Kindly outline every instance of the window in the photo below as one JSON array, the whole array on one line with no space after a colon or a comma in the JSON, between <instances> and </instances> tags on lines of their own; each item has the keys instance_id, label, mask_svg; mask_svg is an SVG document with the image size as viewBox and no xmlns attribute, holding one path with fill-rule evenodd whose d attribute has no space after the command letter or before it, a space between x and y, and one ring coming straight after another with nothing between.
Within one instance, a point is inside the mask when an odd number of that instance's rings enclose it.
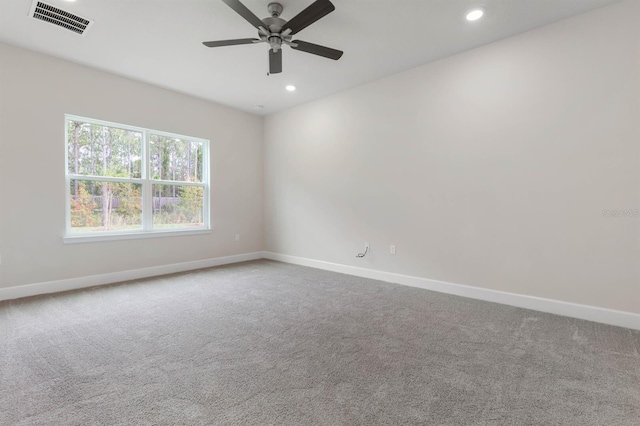
<instances>
[{"instance_id":1,"label":"window","mask_svg":"<svg viewBox=\"0 0 640 426\"><path fill-rule=\"evenodd\" d=\"M205 231L209 229L209 163L209 141L201 139L79 117L66 115L66 144L67 220L65 241L70 242L91 239L126 237L155 236L169 232L190 232Z\"/></svg>"}]
</instances>

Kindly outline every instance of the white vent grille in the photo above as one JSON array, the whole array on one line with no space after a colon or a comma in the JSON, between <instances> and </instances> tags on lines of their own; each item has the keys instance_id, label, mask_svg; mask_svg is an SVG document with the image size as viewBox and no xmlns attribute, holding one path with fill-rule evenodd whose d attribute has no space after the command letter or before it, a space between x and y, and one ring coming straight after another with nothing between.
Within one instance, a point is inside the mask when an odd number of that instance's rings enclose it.
<instances>
[{"instance_id":1,"label":"white vent grille","mask_svg":"<svg viewBox=\"0 0 640 426\"><path fill-rule=\"evenodd\" d=\"M35 0L33 3L30 15L34 18L56 25L78 34L84 35L91 25L93 21L79 16L63 10L43 2Z\"/></svg>"}]
</instances>

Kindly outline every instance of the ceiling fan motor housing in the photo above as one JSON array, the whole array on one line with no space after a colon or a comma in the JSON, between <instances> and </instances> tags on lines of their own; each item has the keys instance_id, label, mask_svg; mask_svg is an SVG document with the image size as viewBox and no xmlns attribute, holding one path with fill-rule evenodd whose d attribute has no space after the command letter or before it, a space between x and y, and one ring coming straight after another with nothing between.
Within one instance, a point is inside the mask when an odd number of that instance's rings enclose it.
<instances>
[{"instance_id":1,"label":"ceiling fan motor housing","mask_svg":"<svg viewBox=\"0 0 640 426\"><path fill-rule=\"evenodd\" d=\"M277 17L267 17L262 20L262 21L267 29L272 33L280 33L282 29L287 22L287 21Z\"/></svg>"}]
</instances>

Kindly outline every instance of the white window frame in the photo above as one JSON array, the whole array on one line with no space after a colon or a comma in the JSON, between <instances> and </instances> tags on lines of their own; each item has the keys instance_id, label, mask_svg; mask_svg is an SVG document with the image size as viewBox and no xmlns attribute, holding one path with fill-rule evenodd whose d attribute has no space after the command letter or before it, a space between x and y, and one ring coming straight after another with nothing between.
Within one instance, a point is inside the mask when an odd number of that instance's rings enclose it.
<instances>
[{"instance_id":1,"label":"white window frame","mask_svg":"<svg viewBox=\"0 0 640 426\"><path fill-rule=\"evenodd\" d=\"M66 243L74 243L96 241L107 241L114 240L201 234L211 232L210 211L210 140L182 135L84 117L69 114L65 114L65 191L66 197L65 234L62 240ZM69 121L78 121L103 126L113 127L142 133L142 153L141 178L126 178L78 175L69 172L69 142L68 125ZM142 188L142 229L128 230L85 232L81 233L71 232L71 201L70 184L73 179L93 181L141 184ZM150 171L150 134L188 140L201 143L203 148L202 156L203 160L202 183L152 179ZM172 229L153 229L152 207L153 197L152 191L153 185L167 185L196 186L203 187L203 226Z\"/></svg>"}]
</instances>

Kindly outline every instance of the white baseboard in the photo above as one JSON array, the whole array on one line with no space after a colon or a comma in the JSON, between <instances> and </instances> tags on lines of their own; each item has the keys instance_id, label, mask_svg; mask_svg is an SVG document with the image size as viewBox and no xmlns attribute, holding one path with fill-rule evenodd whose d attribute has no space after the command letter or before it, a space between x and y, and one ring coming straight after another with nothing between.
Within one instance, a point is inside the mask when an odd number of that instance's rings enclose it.
<instances>
[{"instance_id":1,"label":"white baseboard","mask_svg":"<svg viewBox=\"0 0 640 426\"><path fill-rule=\"evenodd\" d=\"M404 285L450 294L549 313L633 329L640 330L640 314L585 305L464 285L346 265L275 253L269 252L254 252L243 254L137 269L75 278L10 287L0 289L0 301L78 289L199 269L264 258L299 265Z\"/></svg>"},{"instance_id":2,"label":"white baseboard","mask_svg":"<svg viewBox=\"0 0 640 426\"><path fill-rule=\"evenodd\" d=\"M17 286L4 288L0 288L0 301L78 289L120 282L199 269L264 258L264 252L249 253L180 263L157 266L82 277Z\"/></svg>"},{"instance_id":3,"label":"white baseboard","mask_svg":"<svg viewBox=\"0 0 640 426\"><path fill-rule=\"evenodd\" d=\"M492 302L585 320L633 329L640 330L640 314L585 305L488 289L393 273L339 264L270 252L264 252L264 257L273 260L367 278L420 288L455 295Z\"/></svg>"}]
</instances>

